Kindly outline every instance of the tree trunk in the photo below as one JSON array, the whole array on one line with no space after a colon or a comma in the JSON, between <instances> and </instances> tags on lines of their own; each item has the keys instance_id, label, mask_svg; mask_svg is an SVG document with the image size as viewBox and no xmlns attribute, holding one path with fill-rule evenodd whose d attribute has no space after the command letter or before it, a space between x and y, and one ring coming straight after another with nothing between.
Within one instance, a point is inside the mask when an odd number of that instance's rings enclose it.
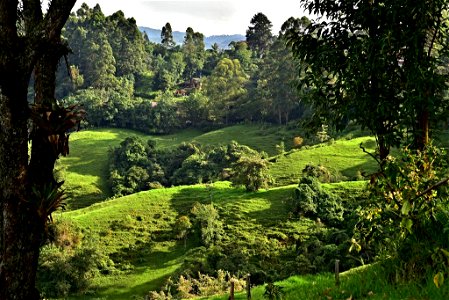
<instances>
[{"instance_id":1,"label":"tree trunk","mask_svg":"<svg viewBox=\"0 0 449 300\"><path fill-rule=\"evenodd\" d=\"M61 30L67 19L76 0L51 0L45 18L43 18L40 0L0 1L0 203L0 300L33 300L41 298L35 287L36 273L40 247L43 240L49 210L43 206L42 198L43 187L52 183L54 162L54 158L50 158L48 145L42 146L49 137L34 123L35 133L40 130L41 140L33 144L33 157L29 166L28 147L29 133L28 128L31 112L27 100L28 84L33 70L37 61L47 61L55 55L54 42L60 41ZM46 98L50 91L54 91L54 75L50 74L53 67L44 72L38 72L38 81L42 78L42 99Z\"/></svg>"},{"instance_id":2,"label":"tree trunk","mask_svg":"<svg viewBox=\"0 0 449 300\"><path fill-rule=\"evenodd\" d=\"M390 149L383 135L378 135L377 137L377 141L379 153L379 159L382 164L387 157L389 155Z\"/></svg>"},{"instance_id":3,"label":"tree trunk","mask_svg":"<svg viewBox=\"0 0 449 300\"><path fill-rule=\"evenodd\" d=\"M423 108L418 116L417 125L417 129L415 133L415 146L417 150L423 150L425 146L429 143L429 114L430 116L428 109Z\"/></svg>"},{"instance_id":4,"label":"tree trunk","mask_svg":"<svg viewBox=\"0 0 449 300\"><path fill-rule=\"evenodd\" d=\"M33 200L30 196L30 191L27 174L28 156L28 132L27 128L28 114L28 105L26 95L28 81L9 74L14 79L7 83L10 88L2 89L0 96L0 142L0 181L1 199L0 203L2 211L0 215L1 232L0 239L0 299L4 300L15 299L39 299L39 295L35 287L35 279L38 260L39 248L41 243L44 223L39 217Z\"/></svg>"}]
</instances>

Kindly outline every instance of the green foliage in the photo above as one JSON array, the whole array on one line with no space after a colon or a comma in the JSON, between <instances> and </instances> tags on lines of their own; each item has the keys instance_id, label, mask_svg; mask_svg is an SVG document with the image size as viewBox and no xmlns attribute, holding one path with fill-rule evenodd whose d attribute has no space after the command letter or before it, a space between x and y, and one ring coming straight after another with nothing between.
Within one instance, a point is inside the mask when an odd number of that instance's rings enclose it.
<instances>
[{"instance_id":1,"label":"green foliage","mask_svg":"<svg viewBox=\"0 0 449 300\"><path fill-rule=\"evenodd\" d=\"M262 188L266 188L271 181L271 178L268 173L268 161L263 158L259 156L242 156L233 165L233 171L232 175L230 179L234 186L245 186L246 190L250 192L256 191Z\"/></svg>"},{"instance_id":2,"label":"green foliage","mask_svg":"<svg viewBox=\"0 0 449 300\"><path fill-rule=\"evenodd\" d=\"M188 216L180 216L176 221L173 228L176 238L181 239L186 238L187 235L189 230L192 226L192 225Z\"/></svg>"},{"instance_id":3,"label":"green foliage","mask_svg":"<svg viewBox=\"0 0 449 300\"><path fill-rule=\"evenodd\" d=\"M406 280L419 279L430 271L437 275L440 271L443 276L447 276L448 258L446 250L449 246L449 240L444 233L449 223L447 179L447 155L444 150L429 145L422 151L416 151L404 148L398 158L388 157L381 166L380 172L374 175L371 180L371 203L360 212L361 219L358 225L356 250L365 249L376 252L380 257L393 257L397 263L398 277Z\"/></svg>"},{"instance_id":4,"label":"green foliage","mask_svg":"<svg viewBox=\"0 0 449 300\"><path fill-rule=\"evenodd\" d=\"M339 182L345 180L346 178L338 172L338 171L327 168L322 165L318 165L316 166L310 163L306 165L302 171L303 176L317 178L320 182L324 183Z\"/></svg>"},{"instance_id":5,"label":"green foliage","mask_svg":"<svg viewBox=\"0 0 449 300\"><path fill-rule=\"evenodd\" d=\"M275 284L271 282L269 282L265 287L264 298L270 300L280 300L284 299L284 296L285 292L283 291L283 287Z\"/></svg>"},{"instance_id":6,"label":"green foliage","mask_svg":"<svg viewBox=\"0 0 449 300\"><path fill-rule=\"evenodd\" d=\"M202 243L207 247L209 247L220 241L224 235L223 224L220 220L218 211L213 204L205 204L196 203L190 212L194 215L196 226L200 230Z\"/></svg>"},{"instance_id":7,"label":"green foliage","mask_svg":"<svg viewBox=\"0 0 449 300\"><path fill-rule=\"evenodd\" d=\"M428 141L431 125L447 112L447 102L444 98L448 73L443 71L447 54L448 29L446 25L448 18L446 1L425 1L400 3L396 1L366 2L353 1L337 2L330 0L304 0L301 5L311 13L324 17L307 25L287 29L286 36L296 58L301 61L301 73L303 86L309 89L311 97L306 97L314 106L316 116L331 121L339 129L344 128L350 120L370 130L377 137L380 159L386 159L391 147L413 143L415 148L422 149ZM404 132L412 133L405 137Z\"/></svg>"},{"instance_id":8,"label":"green foliage","mask_svg":"<svg viewBox=\"0 0 449 300\"><path fill-rule=\"evenodd\" d=\"M267 16L262 13L258 13L254 15L250 22L252 26L250 26L246 32L246 40L248 45L250 49L254 51L259 58L263 57L272 41L272 35L271 31L272 25L271 21L267 17Z\"/></svg>"},{"instance_id":9,"label":"green foliage","mask_svg":"<svg viewBox=\"0 0 449 300\"><path fill-rule=\"evenodd\" d=\"M234 287L236 292L244 290L245 284L245 280L243 279L237 278L222 270L218 270L215 276L211 276L200 272L194 277L181 275L174 281L170 279L164 289L158 293L154 291L150 292L148 298L150 300L164 300L172 299L171 296L173 290L173 296L177 299L183 299L201 296L204 297L223 293L228 291L232 281L234 283Z\"/></svg>"},{"instance_id":10,"label":"green foliage","mask_svg":"<svg viewBox=\"0 0 449 300\"><path fill-rule=\"evenodd\" d=\"M317 218L326 223L334 226L343 221L343 216L344 210L341 199L336 195L321 188L319 181L312 177L303 177L295 191L295 195L293 207L295 213L303 215L312 218Z\"/></svg>"},{"instance_id":11,"label":"green foliage","mask_svg":"<svg viewBox=\"0 0 449 300\"><path fill-rule=\"evenodd\" d=\"M230 119L233 109L235 109L236 101L246 93L245 84L248 80L248 77L242 68L240 63L237 59L232 60L228 58L223 58L219 62L205 82L204 87L206 94L209 98L212 106L212 119L227 124Z\"/></svg>"},{"instance_id":12,"label":"green foliage","mask_svg":"<svg viewBox=\"0 0 449 300\"><path fill-rule=\"evenodd\" d=\"M204 36L202 33L196 32L189 26L186 31L184 42L182 49L186 62L185 78L189 80L198 75L199 71L203 68L205 60L205 56L204 47L205 47L204 40Z\"/></svg>"},{"instance_id":13,"label":"green foliage","mask_svg":"<svg viewBox=\"0 0 449 300\"><path fill-rule=\"evenodd\" d=\"M91 280L98 271L113 268L113 265L107 265L110 261L106 258L92 245L83 245L81 242L82 236L77 227L71 222L57 222L50 228L51 232L50 241L54 244L45 246L41 249L37 277L37 286L42 296L56 298L68 296L71 293L85 293L89 291ZM101 267L101 262L108 262Z\"/></svg>"},{"instance_id":14,"label":"green foliage","mask_svg":"<svg viewBox=\"0 0 449 300\"><path fill-rule=\"evenodd\" d=\"M167 22L165 26L162 27L161 34L161 44L168 49L170 49L174 47L175 46L175 42L174 42L171 24Z\"/></svg>"},{"instance_id":15,"label":"green foliage","mask_svg":"<svg viewBox=\"0 0 449 300\"><path fill-rule=\"evenodd\" d=\"M184 143L173 149L166 150L156 149L156 142L149 140L146 146L140 138L131 137L124 140L119 147L110 150L110 171L109 180L113 193L118 196L130 194L135 192L163 186L180 185L188 185L206 182L212 182L230 177L224 171L232 167L243 176L251 175L249 180L241 183L248 184L249 189L257 189L267 184L267 162L261 158L254 163L245 158L259 155L256 151L232 141L228 146L204 147L191 143Z\"/></svg>"}]
</instances>

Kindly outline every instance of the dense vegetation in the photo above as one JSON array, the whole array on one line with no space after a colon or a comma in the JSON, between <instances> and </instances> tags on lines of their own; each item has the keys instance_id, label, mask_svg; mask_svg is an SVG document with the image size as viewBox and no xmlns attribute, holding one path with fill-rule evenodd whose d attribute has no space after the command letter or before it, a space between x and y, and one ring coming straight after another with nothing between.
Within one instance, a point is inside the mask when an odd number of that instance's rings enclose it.
<instances>
[{"instance_id":1,"label":"dense vegetation","mask_svg":"<svg viewBox=\"0 0 449 300\"><path fill-rule=\"evenodd\" d=\"M216 146L202 147L198 144L184 143L173 149L167 149L161 150L156 148L156 142L148 139L147 144L135 137L126 139L116 148L110 151L110 173L109 178L114 195L120 196L151 189L181 185L191 185L201 183L208 183L223 180L230 180L237 185L245 185L248 190L256 191L261 187L265 187L264 182L268 181L267 166L268 162L264 159L264 155L246 146L233 142L225 146Z\"/></svg>"},{"instance_id":2,"label":"dense vegetation","mask_svg":"<svg viewBox=\"0 0 449 300\"><path fill-rule=\"evenodd\" d=\"M216 46L206 50L204 44L204 36L191 28L187 28L183 45L175 46L170 23L163 27L160 44L151 43L138 29L134 19L126 19L121 11L105 17L98 5L92 8L84 4L76 13L72 14L65 27L64 36L74 52L68 56L70 78L67 75L67 67L61 62L58 74L57 96L67 104L82 103L87 112L87 125L99 127L104 126L135 129L149 133L167 133L190 126L203 129L242 122L264 122L284 124L301 117L306 110L295 90L295 84L298 80L294 59L286 47L282 35L274 38L271 34L271 23L263 14L251 20L254 28L248 34L248 41L233 41L228 50L220 49Z\"/></svg>"}]
</instances>

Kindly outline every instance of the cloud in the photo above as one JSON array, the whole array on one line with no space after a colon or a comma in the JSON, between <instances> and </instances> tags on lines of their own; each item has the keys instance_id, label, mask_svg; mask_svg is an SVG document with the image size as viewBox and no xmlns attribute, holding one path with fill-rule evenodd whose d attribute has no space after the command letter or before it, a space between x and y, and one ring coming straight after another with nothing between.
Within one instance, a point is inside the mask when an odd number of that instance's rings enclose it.
<instances>
[{"instance_id":1,"label":"cloud","mask_svg":"<svg viewBox=\"0 0 449 300\"><path fill-rule=\"evenodd\" d=\"M184 16L186 18L199 18L203 20L216 21L227 21L232 19L237 10L234 2L228 1L146 1L142 4L149 9L149 13L159 13L169 15L175 14Z\"/></svg>"}]
</instances>

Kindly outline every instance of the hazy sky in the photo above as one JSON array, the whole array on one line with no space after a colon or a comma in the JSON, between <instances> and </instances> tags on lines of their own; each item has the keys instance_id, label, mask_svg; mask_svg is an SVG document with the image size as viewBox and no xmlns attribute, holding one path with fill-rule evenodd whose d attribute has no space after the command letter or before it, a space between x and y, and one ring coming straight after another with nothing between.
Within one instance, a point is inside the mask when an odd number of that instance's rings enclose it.
<instances>
[{"instance_id":1,"label":"hazy sky","mask_svg":"<svg viewBox=\"0 0 449 300\"><path fill-rule=\"evenodd\" d=\"M244 34L250 23L251 18L258 12L264 13L273 24L273 33L277 35L283 22L292 16L296 17L300 17L304 15L299 0L226 0L222 1L218 0L178 0L174 1L170 0L166 1L162 0L88 0L82 1L78 0L75 6L75 10L79 8L84 1L92 8L97 2L107 16L118 10L122 10L127 18L131 17L135 18L139 26L143 26L160 29L169 21L173 30L184 32L189 26L207 36L215 34L233 34L237 33Z\"/></svg>"}]
</instances>

